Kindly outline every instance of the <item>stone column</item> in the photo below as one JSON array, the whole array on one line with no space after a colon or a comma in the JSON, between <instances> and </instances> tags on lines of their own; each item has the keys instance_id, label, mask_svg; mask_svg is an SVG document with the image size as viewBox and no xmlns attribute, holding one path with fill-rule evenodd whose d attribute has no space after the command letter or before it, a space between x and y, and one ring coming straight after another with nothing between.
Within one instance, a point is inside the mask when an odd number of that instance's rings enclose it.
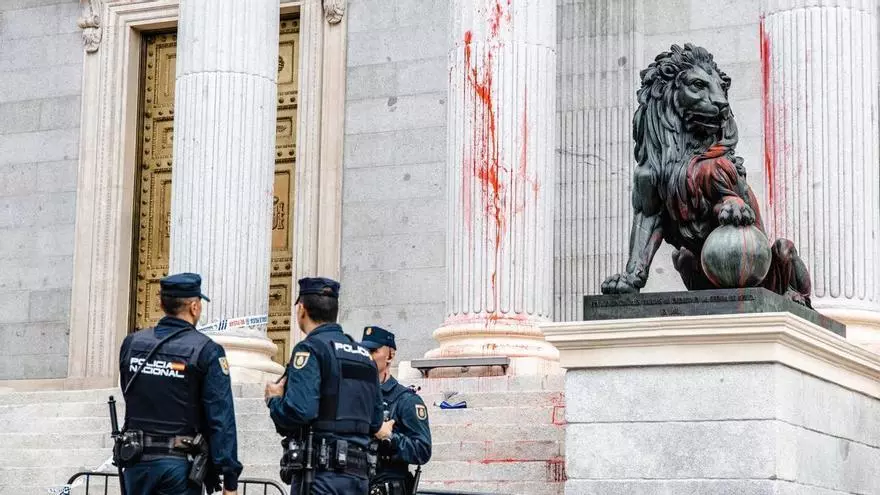
<instances>
[{"instance_id":1,"label":"stone column","mask_svg":"<svg viewBox=\"0 0 880 495\"><path fill-rule=\"evenodd\" d=\"M581 320L583 311L583 294L599 294L601 282L610 274L619 272L627 263L628 242L632 221L631 181L635 162L633 158L632 119L637 103L635 94L640 85L639 71L643 68L643 36L641 30L642 0L569 0L560 5L558 71L559 82L556 159L557 181L554 281L555 298L554 319L558 321Z\"/></svg>"},{"instance_id":2,"label":"stone column","mask_svg":"<svg viewBox=\"0 0 880 495\"><path fill-rule=\"evenodd\" d=\"M426 357L508 356L518 358L512 364L514 373L541 372L559 355L553 346L545 342L537 324L548 321L552 313L553 203L554 189L553 156L555 105L556 0L453 0L449 2L452 22L448 106L447 316L443 326L433 333L441 347L428 352Z\"/></svg>"},{"instance_id":3,"label":"stone column","mask_svg":"<svg viewBox=\"0 0 880 495\"><path fill-rule=\"evenodd\" d=\"M767 220L769 232L793 240L810 268L813 284L813 304L820 311L847 324L849 338L880 352L880 231L880 154L878 150L878 21L876 0L809 1L805 0L766 0L761 27L761 48L764 89L764 123Z\"/></svg>"},{"instance_id":4,"label":"stone column","mask_svg":"<svg viewBox=\"0 0 880 495\"><path fill-rule=\"evenodd\" d=\"M266 337L266 321L259 317L267 315L270 254L270 217L273 182L278 58L279 6L278 0L181 0L178 37L173 176L172 181L171 273L186 271L201 273L204 290L213 300L205 305L202 324L220 323L219 328L208 333L226 348L234 379L241 381L261 380L263 373L282 373L283 367L271 361L277 347ZM231 321L244 326L224 329L223 320L236 320L243 317L256 317L249 321Z\"/></svg>"}]
</instances>

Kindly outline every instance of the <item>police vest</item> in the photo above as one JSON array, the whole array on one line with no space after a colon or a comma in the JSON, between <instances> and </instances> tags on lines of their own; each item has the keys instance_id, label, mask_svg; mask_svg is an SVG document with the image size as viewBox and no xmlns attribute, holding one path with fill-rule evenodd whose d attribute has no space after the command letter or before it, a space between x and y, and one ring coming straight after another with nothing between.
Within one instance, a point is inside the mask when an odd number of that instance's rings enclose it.
<instances>
[{"instance_id":1,"label":"police vest","mask_svg":"<svg viewBox=\"0 0 880 495\"><path fill-rule=\"evenodd\" d=\"M210 339L194 330L184 331L163 344L144 366L139 375L125 396L126 408L126 427L157 435L192 435L200 431L202 423L201 388L204 371L198 369L197 363L199 355ZM152 328L135 333L132 337L124 359L128 362L123 378L123 388L144 360L149 352L161 339L157 338Z\"/></svg>"},{"instance_id":2,"label":"police vest","mask_svg":"<svg viewBox=\"0 0 880 495\"><path fill-rule=\"evenodd\" d=\"M309 340L314 340L313 345L320 354L321 378L321 397L318 416L313 424L315 430L334 433L368 435L379 395L378 372L368 350L362 347L350 337L341 333L334 332L315 335Z\"/></svg>"},{"instance_id":3,"label":"police vest","mask_svg":"<svg viewBox=\"0 0 880 495\"><path fill-rule=\"evenodd\" d=\"M389 442L380 442L379 447L379 476L384 479L406 479L409 465L405 462L393 459L394 452ZM410 388L398 383L385 399L388 406L389 418L398 422L400 418L398 412L401 399L407 394L416 394L416 392Z\"/></svg>"}]
</instances>

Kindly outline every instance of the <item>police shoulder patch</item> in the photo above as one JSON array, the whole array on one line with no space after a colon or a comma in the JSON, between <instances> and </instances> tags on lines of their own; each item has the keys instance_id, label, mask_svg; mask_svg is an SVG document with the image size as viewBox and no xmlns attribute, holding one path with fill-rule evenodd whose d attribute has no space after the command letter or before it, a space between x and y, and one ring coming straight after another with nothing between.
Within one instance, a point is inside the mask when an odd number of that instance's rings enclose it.
<instances>
[{"instance_id":1,"label":"police shoulder patch","mask_svg":"<svg viewBox=\"0 0 880 495\"><path fill-rule=\"evenodd\" d=\"M427 420L428 416L426 406L425 406L421 404L416 404L415 407L416 412L417 416L420 420Z\"/></svg>"},{"instance_id":2,"label":"police shoulder patch","mask_svg":"<svg viewBox=\"0 0 880 495\"><path fill-rule=\"evenodd\" d=\"M310 352L297 352L294 354L293 365L295 369L302 369L306 364L310 356Z\"/></svg>"},{"instance_id":3,"label":"police shoulder patch","mask_svg":"<svg viewBox=\"0 0 880 495\"><path fill-rule=\"evenodd\" d=\"M221 369L221 370L225 375L229 375L229 367L228 362L226 357L219 357L218 359Z\"/></svg>"}]
</instances>

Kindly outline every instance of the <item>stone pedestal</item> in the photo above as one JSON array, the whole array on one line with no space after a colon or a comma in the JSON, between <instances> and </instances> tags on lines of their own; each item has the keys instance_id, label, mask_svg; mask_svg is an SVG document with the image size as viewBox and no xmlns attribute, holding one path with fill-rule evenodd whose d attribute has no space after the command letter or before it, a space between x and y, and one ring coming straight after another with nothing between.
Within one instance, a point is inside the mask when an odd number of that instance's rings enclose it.
<instances>
[{"instance_id":1,"label":"stone pedestal","mask_svg":"<svg viewBox=\"0 0 880 495\"><path fill-rule=\"evenodd\" d=\"M171 251L171 273L186 271L201 273L204 281L203 290L213 300L204 306L203 323L267 315L270 254L270 220L274 166L276 109L279 6L277 0L185 0L181 2L178 34L174 160L172 191ZM266 323L220 326L210 335L227 348L234 381L262 380L262 373L282 373L283 367L271 361L277 347L266 337Z\"/></svg>"},{"instance_id":2,"label":"stone pedestal","mask_svg":"<svg viewBox=\"0 0 880 495\"><path fill-rule=\"evenodd\" d=\"M450 78L448 108L447 316L443 326L433 333L441 347L428 352L426 357L450 357L503 355L515 358L510 370L515 373L543 373L558 356L554 348L545 342L537 324L548 321L552 311L552 213L554 190L553 157L555 97L556 1L550 0L528 0L509 2L474 0L451 0Z\"/></svg>"},{"instance_id":3,"label":"stone pedestal","mask_svg":"<svg viewBox=\"0 0 880 495\"><path fill-rule=\"evenodd\" d=\"M812 273L814 307L847 325L849 339L880 352L880 245L875 237L880 230L880 176L878 144L878 30L877 2L873 0L842 0L831 2L808 2L801 0L766 0L761 27L761 49L764 85L764 123L767 224L770 233L793 240Z\"/></svg>"},{"instance_id":4,"label":"stone pedestal","mask_svg":"<svg viewBox=\"0 0 880 495\"><path fill-rule=\"evenodd\" d=\"M880 461L880 435L877 424L880 407L880 357L873 353L788 312L701 317L695 316L561 323L543 327L548 340L559 348L561 365L566 369L566 495L622 493L643 495L661 493L692 494L785 495L831 493L880 493L877 465Z\"/></svg>"}]
</instances>

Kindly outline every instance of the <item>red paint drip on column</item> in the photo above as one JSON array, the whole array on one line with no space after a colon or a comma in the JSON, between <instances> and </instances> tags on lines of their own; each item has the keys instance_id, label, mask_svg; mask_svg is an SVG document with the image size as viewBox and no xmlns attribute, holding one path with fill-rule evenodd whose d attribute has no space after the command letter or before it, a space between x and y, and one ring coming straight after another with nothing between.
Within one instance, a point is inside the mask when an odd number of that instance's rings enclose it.
<instances>
[{"instance_id":1,"label":"red paint drip on column","mask_svg":"<svg viewBox=\"0 0 880 495\"><path fill-rule=\"evenodd\" d=\"M464 157L463 170L462 191L463 211L463 215L469 235L469 248L472 248L472 236L473 224L472 207L471 203L472 199L472 188L471 190L472 179L475 173L476 160L472 157ZM471 65L472 47L471 49L472 35L472 31L467 31L464 35L464 53L466 70L465 79L469 81L467 73ZM476 121L476 109L473 117Z\"/></svg>"},{"instance_id":2,"label":"red paint drip on column","mask_svg":"<svg viewBox=\"0 0 880 495\"><path fill-rule=\"evenodd\" d=\"M495 311L498 311L497 277L499 260L499 253L506 223L504 213L506 198L503 186L502 174L506 172L500 163L493 92L493 54L491 49L487 52L480 68L472 60L472 46L473 36L471 31L467 31L464 38L465 46L465 75L468 87L472 90L475 100L474 124L476 131L470 162L464 164L465 175L464 182L468 184L473 177L477 178L481 186L484 210L486 215L494 221L494 232L490 240L494 241L494 264L491 279ZM498 26L493 23L492 28L493 32L497 32ZM469 203L464 209L469 211Z\"/></svg>"},{"instance_id":3,"label":"red paint drip on column","mask_svg":"<svg viewBox=\"0 0 880 495\"><path fill-rule=\"evenodd\" d=\"M495 39L498 35L502 20L503 14L502 6L498 0L496 0L495 5L492 9L490 23L490 27L491 37ZM510 21L510 13L509 11L510 1L508 0L508 7L507 20Z\"/></svg>"},{"instance_id":4,"label":"red paint drip on column","mask_svg":"<svg viewBox=\"0 0 880 495\"><path fill-rule=\"evenodd\" d=\"M771 61L771 51L770 42L765 30L764 17L760 18L760 51L762 74L762 100L764 140L764 162L766 179L768 204L771 210L771 218L775 218L773 212L775 200L775 155L777 148L775 129L775 110L771 95L770 81Z\"/></svg>"}]
</instances>

